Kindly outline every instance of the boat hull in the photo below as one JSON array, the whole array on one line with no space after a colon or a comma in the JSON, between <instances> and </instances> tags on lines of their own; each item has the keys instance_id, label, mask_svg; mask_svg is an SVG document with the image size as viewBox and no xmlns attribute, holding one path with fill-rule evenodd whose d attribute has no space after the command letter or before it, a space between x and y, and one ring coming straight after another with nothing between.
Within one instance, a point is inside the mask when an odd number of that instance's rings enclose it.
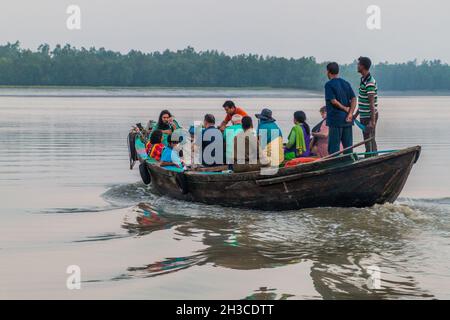
<instances>
[{"instance_id":1,"label":"boat hull","mask_svg":"<svg viewBox=\"0 0 450 320\"><path fill-rule=\"evenodd\" d=\"M288 210L317 207L368 207L378 204L395 201L403 189L414 163L418 160L421 148L417 146L389 154L351 162L351 156L347 156L298 166L291 168L282 168L276 175L266 176L256 172L237 174L225 174L207 175L193 172L179 173L169 171L154 165L147 165L152 178L152 187L157 193L182 200L199 202L207 204L265 210ZM180 186L180 179L185 184Z\"/></svg>"}]
</instances>

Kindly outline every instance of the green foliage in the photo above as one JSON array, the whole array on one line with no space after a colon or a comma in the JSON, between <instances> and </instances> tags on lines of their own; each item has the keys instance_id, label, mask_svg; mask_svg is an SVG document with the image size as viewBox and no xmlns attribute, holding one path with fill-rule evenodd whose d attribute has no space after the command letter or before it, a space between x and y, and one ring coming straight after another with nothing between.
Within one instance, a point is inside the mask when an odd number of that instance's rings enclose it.
<instances>
[{"instance_id":1,"label":"green foliage","mask_svg":"<svg viewBox=\"0 0 450 320\"><path fill-rule=\"evenodd\" d=\"M103 48L78 49L69 45L62 46L58 45L52 50L49 45L43 44L35 51L24 49L17 42L0 46L0 85L24 86L41 85L68 86L108 86L145 87L149 86L172 87L257 87L290 88L321 90L325 81L325 63L317 63L313 57L304 57L299 59L254 55L245 55L229 56L214 50L199 52L190 47L183 50L146 53L133 50L126 54L110 51ZM420 64L413 62L398 64L380 63L373 69L381 90L450 90L450 67L440 61L425 61ZM357 85L359 80L355 62L341 67L343 77Z\"/></svg>"}]
</instances>

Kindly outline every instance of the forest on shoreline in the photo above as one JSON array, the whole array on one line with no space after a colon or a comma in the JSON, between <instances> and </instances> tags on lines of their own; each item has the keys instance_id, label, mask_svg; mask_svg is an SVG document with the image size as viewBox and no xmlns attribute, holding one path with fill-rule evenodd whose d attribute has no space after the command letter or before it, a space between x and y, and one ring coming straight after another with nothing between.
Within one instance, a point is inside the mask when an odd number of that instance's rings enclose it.
<instances>
[{"instance_id":1,"label":"forest on shoreline","mask_svg":"<svg viewBox=\"0 0 450 320\"><path fill-rule=\"evenodd\" d=\"M99 48L76 48L70 45L58 46L52 49L49 45L43 44L35 51L21 48L20 42L0 45L0 86L59 86L84 87L88 86L99 87L177 87L194 88L198 87L233 88L263 87L270 88L287 88L309 90L321 90L326 80L325 71L326 62L318 63L314 57L288 58L245 54L230 56L214 50L206 51L197 51L190 47L182 50L146 53L134 50L126 54ZM450 91L450 66L438 60L421 62L413 61L405 63L380 63L373 67L373 72L379 84L379 89L387 91ZM359 76L356 72L356 63L341 65L341 75L356 86L359 81Z\"/></svg>"}]
</instances>

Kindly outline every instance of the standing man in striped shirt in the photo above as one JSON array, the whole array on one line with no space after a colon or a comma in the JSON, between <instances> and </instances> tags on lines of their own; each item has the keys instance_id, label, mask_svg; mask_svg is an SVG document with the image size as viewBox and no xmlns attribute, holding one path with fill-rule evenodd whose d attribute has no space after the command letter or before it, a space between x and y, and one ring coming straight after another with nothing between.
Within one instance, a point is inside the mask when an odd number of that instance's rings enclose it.
<instances>
[{"instance_id":1,"label":"standing man in striped shirt","mask_svg":"<svg viewBox=\"0 0 450 320\"><path fill-rule=\"evenodd\" d=\"M367 127L363 133L364 140L374 137L371 141L366 143L366 152L377 152L377 144L375 140L376 128L378 117L378 113L377 109L378 105L378 97L377 92L378 90L376 81L370 72L370 70L372 63L368 57L360 57L358 60L358 72L362 75L359 91L358 105L361 123Z\"/></svg>"}]
</instances>

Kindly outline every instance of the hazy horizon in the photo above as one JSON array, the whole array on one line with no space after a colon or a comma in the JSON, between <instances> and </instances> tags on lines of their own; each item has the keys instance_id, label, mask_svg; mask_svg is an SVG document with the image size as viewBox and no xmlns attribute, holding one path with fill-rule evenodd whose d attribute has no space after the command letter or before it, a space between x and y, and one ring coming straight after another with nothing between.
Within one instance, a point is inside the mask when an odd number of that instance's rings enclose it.
<instances>
[{"instance_id":1,"label":"hazy horizon","mask_svg":"<svg viewBox=\"0 0 450 320\"><path fill-rule=\"evenodd\" d=\"M53 46L68 43L77 47L101 47L125 53L133 49L147 52L182 49L192 45L197 51L216 50L232 55L244 53L298 58L305 56L313 56L320 62L333 60L342 63L350 63L361 55L368 55L377 63L386 61L390 63L439 59L446 63L450 63L450 42L444 41L450 22L446 15L450 8L450 3L440 0L412 3L406 0L390 1L384 0L370 1L343 0L338 3L328 0L317 2L306 0L250 0L242 1L230 0L225 3L217 0L152 0L148 1L132 0L117 0L113 2L102 0L91 1L83 0L42 0L37 3L30 3L24 0L7 1L0 13L1 43L20 41L23 48L36 49L42 42ZM67 7L73 4L81 7L82 30L71 31L66 28ZM366 10L369 5L378 5L381 9L381 30L370 30L365 26L368 15Z\"/></svg>"}]
</instances>

